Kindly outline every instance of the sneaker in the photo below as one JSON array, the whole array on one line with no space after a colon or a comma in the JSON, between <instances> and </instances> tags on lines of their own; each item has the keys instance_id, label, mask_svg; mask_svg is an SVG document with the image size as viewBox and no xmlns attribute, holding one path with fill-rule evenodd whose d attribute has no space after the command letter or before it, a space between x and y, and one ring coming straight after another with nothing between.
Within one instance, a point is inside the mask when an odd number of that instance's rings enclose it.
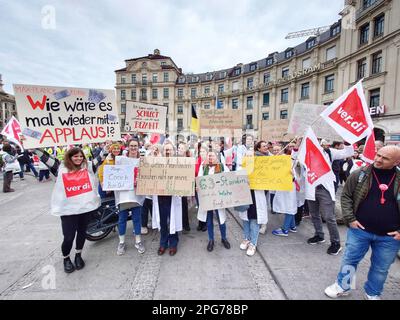
<instances>
[{"instance_id":1,"label":"sneaker","mask_svg":"<svg viewBox=\"0 0 400 320\"><path fill-rule=\"evenodd\" d=\"M338 255L339 253L342 249L341 245L339 244L341 243L332 243L329 248L328 247L327 253L331 255Z\"/></svg>"},{"instance_id":2,"label":"sneaker","mask_svg":"<svg viewBox=\"0 0 400 320\"><path fill-rule=\"evenodd\" d=\"M117 250L117 255L122 256L120 255L124 255L126 251L126 247L125 243L119 243Z\"/></svg>"},{"instance_id":3,"label":"sneaker","mask_svg":"<svg viewBox=\"0 0 400 320\"><path fill-rule=\"evenodd\" d=\"M141 234L145 235L149 233L147 232L149 232L147 227L141 227Z\"/></svg>"},{"instance_id":4,"label":"sneaker","mask_svg":"<svg viewBox=\"0 0 400 320\"><path fill-rule=\"evenodd\" d=\"M297 233L297 228L295 227L291 228L288 230L293 233Z\"/></svg>"},{"instance_id":5,"label":"sneaker","mask_svg":"<svg viewBox=\"0 0 400 320\"><path fill-rule=\"evenodd\" d=\"M256 246L252 245L254 244L249 244L248 248L246 252L247 256L253 256L256 252Z\"/></svg>"},{"instance_id":6,"label":"sneaker","mask_svg":"<svg viewBox=\"0 0 400 320\"><path fill-rule=\"evenodd\" d=\"M142 254L145 252L145 248L142 242L137 242L139 243L135 243L135 247L141 255Z\"/></svg>"},{"instance_id":7,"label":"sneaker","mask_svg":"<svg viewBox=\"0 0 400 320\"><path fill-rule=\"evenodd\" d=\"M260 235L261 234L265 234L266 230L266 224L262 224L259 230Z\"/></svg>"},{"instance_id":8,"label":"sneaker","mask_svg":"<svg viewBox=\"0 0 400 320\"><path fill-rule=\"evenodd\" d=\"M377 295L373 295L373 296L366 294L364 295L366 296L364 296L366 300L381 300L381 297Z\"/></svg>"},{"instance_id":9,"label":"sneaker","mask_svg":"<svg viewBox=\"0 0 400 320\"><path fill-rule=\"evenodd\" d=\"M325 239L317 235L307 240L307 243L311 245L320 244L325 242Z\"/></svg>"},{"instance_id":10,"label":"sneaker","mask_svg":"<svg viewBox=\"0 0 400 320\"><path fill-rule=\"evenodd\" d=\"M325 289L325 291L324 291L327 296L333 299L340 298L338 297L346 296L350 294L350 290L345 290L341 287L339 286L337 282L335 282L335 283Z\"/></svg>"},{"instance_id":11,"label":"sneaker","mask_svg":"<svg viewBox=\"0 0 400 320\"><path fill-rule=\"evenodd\" d=\"M280 228L278 229L274 230L273 229L272 234L276 236L288 237L288 231L284 230Z\"/></svg>"},{"instance_id":12,"label":"sneaker","mask_svg":"<svg viewBox=\"0 0 400 320\"><path fill-rule=\"evenodd\" d=\"M241 244L240 245L240 249L243 250L247 250L249 246L250 242L249 240L243 240Z\"/></svg>"}]
</instances>

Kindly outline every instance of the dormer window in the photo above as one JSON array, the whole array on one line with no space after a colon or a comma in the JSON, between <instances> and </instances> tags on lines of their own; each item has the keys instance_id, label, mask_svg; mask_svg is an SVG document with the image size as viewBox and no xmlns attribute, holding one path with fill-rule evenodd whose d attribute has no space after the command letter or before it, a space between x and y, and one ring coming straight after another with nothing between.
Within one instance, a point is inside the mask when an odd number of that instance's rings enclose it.
<instances>
[{"instance_id":1,"label":"dormer window","mask_svg":"<svg viewBox=\"0 0 400 320\"><path fill-rule=\"evenodd\" d=\"M307 49L310 49L315 46L316 42L315 38L312 39L309 39L311 40L307 41L306 45Z\"/></svg>"},{"instance_id":2,"label":"dormer window","mask_svg":"<svg viewBox=\"0 0 400 320\"><path fill-rule=\"evenodd\" d=\"M257 68L257 63L254 63L250 65L250 70L251 72L256 70Z\"/></svg>"},{"instance_id":3,"label":"dormer window","mask_svg":"<svg viewBox=\"0 0 400 320\"><path fill-rule=\"evenodd\" d=\"M234 75L237 76L241 74L241 69L240 68L236 68L235 70L234 68Z\"/></svg>"},{"instance_id":4,"label":"dormer window","mask_svg":"<svg viewBox=\"0 0 400 320\"><path fill-rule=\"evenodd\" d=\"M206 81L210 81L212 78L212 74L206 74Z\"/></svg>"},{"instance_id":5,"label":"dormer window","mask_svg":"<svg viewBox=\"0 0 400 320\"><path fill-rule=\"evenodd\" d=\"M166 64L165 60L164 62L163 60L161 63L161 66L165 66Z\"/></svg>"},{"instance_id":6,"label":"dormer window","mask_svg":"<svg viewBox=\"0 0 400 320\"><path fill-rule=\"evenodd\" d=\"M226 76L226 72L224 71L223 70L220 74L220 78L225 78Z\"/></svg>"},{"instance_id":7,"label":"dormer window","mask_svg":"<svg viewBox=\"0 0 400 320\"><path fill-rule=\"evenodd\" d=\"M285 52L285 58L287 59L292 57L293 55L293 50L289 50Z\"/></svg>"},{"instance_id":8,"label":"dormer window","mask_svg":"<svg viewBox=\"0 0 400 320\"><path fill-rule=\"evenodd\" d=\"M337 25L331 28L331 37L333 37L340 33L341 32L341 28L340 24Z\"/></svg>"},{"instance_id":9,"label":"dormer window","mask_svg":"<svg viewBox=\"0 0 400 320\"><path fill-rule=\"evenodd\" d=\"M273 58L267 58L266 62L267 66L269 66L273 64Z\"/></svg>"}]
</instances>

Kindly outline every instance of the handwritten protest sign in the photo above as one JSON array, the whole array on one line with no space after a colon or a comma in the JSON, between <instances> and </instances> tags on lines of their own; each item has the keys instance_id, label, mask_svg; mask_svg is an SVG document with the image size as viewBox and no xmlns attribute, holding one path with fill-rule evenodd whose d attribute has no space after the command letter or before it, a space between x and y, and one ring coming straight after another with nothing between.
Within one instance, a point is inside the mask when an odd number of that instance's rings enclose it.
<instances>
[{"instance_id":1,"label":"handwritten protest sign","mask_svg":"<svg viewBox=\"0 0 400 320\"><path fill-rule=\"evenodd\" d=\"M104 170L103 191L114 191L133 190L134 186L134 167L127 165L104 165Z\"/></svg>"},{"instance_id":2,"label":"handwritten protest sign","mask_svg":"<svg viewBox=\"0 0 400 320\"><path fill-rule=\"evenodd\" d=\"M196 178L196 183L198 188L199 202L199 210L204 211L228 208L244 205L252 204L252 199L250 191L248 178L245 170L234 172L229 172L199 177Z\"/></svg>"},{"instance_id":3,"label":"handwritten protest sign","mask_svg":"<svg viewBox=\"0 0 400 320\"><path fill-rule=\"evenodd\" d=\"M255 190L266 190L287 191L291 191L293 188L293 184L291 171L292 161L290 156L283 155L285 156L252 157L245 157L243 163L243 168L245 168L249 176L250 189Z\"/></svg>"},{"instance_id":4,"label":"handwritten protest sign","mask_svg":"<svg viewBox=\"0 0 400 320\"><path fill-rule=\"evenodd\" d=\"M186 196L194 196L195 176L195 158L177 157L145 157L140 159L139 172L136 193L138 195L163 195Z\"/></svg>"},{"instance_id":5,"label":"handwritten protest sign","mask_svg":"<svg viewBox=\"0 0 400 320\"><path fill-rule=\"evenodd\" d=\"M289 121L285 119L281 119L283 120L263 120L261 126L261 132L262 140L273 142L276 141L290 141L290 140L295 137L293 135L289 135L287 134L287 130L289 123Z\"/></svg>"},{"instance_id":6,"label":"handwritten protest sign","mask_svg":"<svg viewBox=\"0 0 400 320\"><path fill-rule=\"evenodd\" d=\"M242 125L241 112L229 109L212 109L210 110L200 109L200 135L204 137L205 136L217 137L228 136L241 136L242 132ZM238 134L234 134L238 132Z\"/></svg>"},{"instance_id":7,"label":"handwritten protest sign","mask_svg":"<svg viewBox=\"0 0 400 320\"><path fill-rule=\"evenodd\" d=\"M297 136L303 136L309 126L312 125L311 127L318 138L321 138L331 140L331 141L336 140L342 141L343 140L335 131L335 130L328 125L326 123L319 115L328 107L324 105L307 104L295 103L294 108L292 112L287 132L293 134Z\"/></svg>"},{"instance_id":8,"label":"handwritten protest sign","mask_svg":"<svg viewBox=\"0 0 400 320\"><path fill-rule=\"evenodd\" d=\"M165 133L166 118L167 108L163 106L149 104L137 102L128 101L126 104L126 111L125 130L129 132L159 133Z\"/></svg>"},{"instance_id":9,"label":"handwritten protest sign","mask_svg":"<svg viewBox=\"0 0 400 320\"><path fill-rule=\"evenodd\" d=\"M59 145L71 145L85 143L101 142L107 140L120 139L119 119L118 121L114 90L74 88L45 86L14 84L14 91L18 115L25 139L24 148L35 148Z\"/></svg>"}]
</instances>

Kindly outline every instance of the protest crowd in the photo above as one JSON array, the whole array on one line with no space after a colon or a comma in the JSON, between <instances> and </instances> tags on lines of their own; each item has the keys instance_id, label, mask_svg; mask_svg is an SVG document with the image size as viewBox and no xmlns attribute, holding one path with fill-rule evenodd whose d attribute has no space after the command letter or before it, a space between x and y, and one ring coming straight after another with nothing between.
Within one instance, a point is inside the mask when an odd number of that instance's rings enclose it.
<instances>
[{"instance_id":1,"label":"protest crowd","mask_svg":"<svg viewBox=\"0 0 400 320\"><path fill-rule=\"evenodd\" d=\"M250 257L256 255L259 237L268 232L283 238L297 232L304 217L310 217L315 231L306 242L312 246L327 242L324 230L324 222L328 231L330 244L326 254L337 255L344 249L343 257L336 281L325 290L325 294L332 298L349 295L352 277L346 277L350 266L355 271L368 250L372 248L371 266L364 289L366 298L379 300L390 267L400 250L400 147L393 145L384 146L383 142L370 139L372 130L356 141L344 133L342 141L329 142L316 136L310 127L302 136L289 141L265 141L247 133L236 140L232 137L175 139L163 134L141 134L134 132L119 139L105 140L100 143L87 143L29 149L24 149L24 138L22 134L19 145L5 139L1 143L1 159L3 175L3 192L13 192L11 185L13 177L24 179L25 172L31 172L40 182L55 181L51 202L51 213L60 217L64 239L61 247L65 272L70 273L85 266L82 254L88 225L92 215L106 199L112 198L118 209L118 227L119 237L114 250L118 256L124 255L128 247L126 243L128 216L132 219L134 247L141 255L146 253L145 236L152 227L160 232L159 256L168 252L171 257L178 253L180 233L191 232L189 212L193 203L197 211L197 232L207 232L208 244L204 249L211 253L218 237L225 249L240 248ZM227 210L243 221L243 235L241 243L231 243L227 237ZM268 231L268 217L272 214L282 214L282 226L277 229ZM342 217L336 217L335 210L336 193L340 184L344 184L341 199ZM338 224L349 225L346 242L339 238ZM74 263L69 257L76 241ZM218 222L219 236L214 233L214 220ZM123 179L130 187L120 185Z\"/></svg>"}]
</instances>

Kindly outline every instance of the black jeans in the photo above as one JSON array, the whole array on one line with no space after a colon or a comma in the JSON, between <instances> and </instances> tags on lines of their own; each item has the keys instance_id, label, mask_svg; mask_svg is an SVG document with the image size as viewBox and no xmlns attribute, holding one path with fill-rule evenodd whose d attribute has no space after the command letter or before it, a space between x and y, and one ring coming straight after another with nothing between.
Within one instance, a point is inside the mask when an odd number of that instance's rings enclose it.
<instances>
[{"instance_id":1,"label":"black jeans","mask_svg":"<svg viewBox=\"0 0 400 320\"><path fill-rule=\"evenodd\" d=\"M147 229L148 221L148 217L149 213L152 214L152 207L153 203L152 199L150 199L146 198L141 209L141 219L142 227L146 227Z\"/></svg>"},{"instance_id":2,"label":"black jeans","mask_svg":"<svg viewBox=\"0 0 400 320\"><path fill-rule=\"evenodd\" d=\"M189 220L188 211L188 202L187 197L182 197L182 226L184 230L190 230Z\"/></svg>"},{"instance_id":3,"label":"black jeans","mask_svg":"<svg viewBox=\"0 0 400 320\"><path fill-rule=\"evenodd\" d=\"M77 215L61 216L62 228L64 239L61 247L63 256L65 257L69 255L71 251L76 234L76 250L82 250L86 239L86 232L87 228L92 212L87 213L79 214Z\"/></svg>"}]
</instances>

